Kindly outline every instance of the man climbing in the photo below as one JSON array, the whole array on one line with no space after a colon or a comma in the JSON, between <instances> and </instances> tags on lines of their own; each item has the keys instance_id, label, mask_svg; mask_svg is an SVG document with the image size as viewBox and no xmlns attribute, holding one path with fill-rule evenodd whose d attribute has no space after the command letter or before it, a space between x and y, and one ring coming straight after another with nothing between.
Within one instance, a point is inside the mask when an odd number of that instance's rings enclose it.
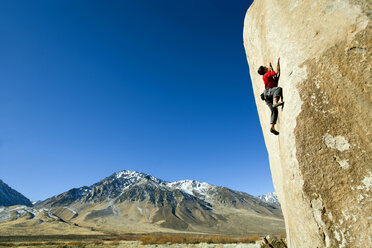
<instances>
[{"instance_id":1,"label":"man climbing","mask_svg":"<svg viewBox=\"0 0 372 248\"><path fill-rule=\"evenodd\" d=\"M278 111L277 107L283 105L285 102L279 102L280 98L283 99L282 92L282 88L277 86L279 81L280 73L280 58L278 58L277 64L277 68L276 73L273 69L271 62L269 64L269 68L264 66L260 66L258 70L258 74L262 75L265 87L265 91L261 96L266 103L269 107L271 111L271 125L270 132L278 136L279 132L275 129L275 125L278 117Z\"/></svg>"}]
</instances>

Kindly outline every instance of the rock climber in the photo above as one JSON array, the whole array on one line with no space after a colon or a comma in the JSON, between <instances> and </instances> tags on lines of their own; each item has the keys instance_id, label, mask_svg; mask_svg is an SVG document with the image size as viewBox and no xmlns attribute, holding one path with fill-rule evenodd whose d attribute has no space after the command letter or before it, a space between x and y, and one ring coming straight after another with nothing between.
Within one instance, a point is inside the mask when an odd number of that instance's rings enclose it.
<instances>
[{"instance_id":1,"label":"rock climber","mask_svg":"<svg viewBox=\"0 0 372 248\"><path fill-rule=\"evenodd\" d=\"M262 100L265 100L266 104L267 104L271 111L271 125L270 132L274 134L274 135L278 135L280 133L275 129L275 125L277 121L278 115L278 111L277 107L284 104L283 100L279 102L280 99L283 99L282 88L278 87L278 83L280 75L280 58L278 58L276 71L274 71L271 62L269 64L269 68L264 66L260 66L258 70L258 74L262 75L265 87L265 91L261 95Z\"/></svg>"}]
</instances>

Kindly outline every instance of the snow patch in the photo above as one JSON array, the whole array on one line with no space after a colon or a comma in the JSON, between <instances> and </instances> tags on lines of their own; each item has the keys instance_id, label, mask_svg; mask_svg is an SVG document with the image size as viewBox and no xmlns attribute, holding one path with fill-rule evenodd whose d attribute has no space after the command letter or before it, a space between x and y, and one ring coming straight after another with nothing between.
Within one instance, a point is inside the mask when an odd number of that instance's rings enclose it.
<instances>
[{"instance_id":1,"label":"snow patch","mask_svg":"<svg viewBox=\"0 0 372 248\"><path fill-rule=\"evenodd\" d=\"M50 212L48 211L47 213L48 217L52 218L56 220L59 220L59 218Z\"/></svg>"},{"instance_id":2,"label":"snow patch","mask_svg":"<svg viewBox=\"0 0 372 248\"><path fill-rule=\"evenodd\" d=\"M7 213L3 213L5 214L0 215L0 221L6 220L10 218L11 216L11 214Z\"/></svg>"},{"instance_id":3,"label":"snow patch","mask_svg":"<svg viewBox=\"0 0 372 248\"><path fill-rule=\"evenodd\" d=\"M137 206L138 207L136 207L138 211L139 211L141 215L143 215L143 211L142 208L141 208Z\"/></svg>"},{"instance_id":4,"label":"snow patch","mask_svg":"<svg viewBox=\"0 0 372 248\"><path fill-rule=\"evenodd\" d=\"M177 189L181 190L186 193L195 196L203 196L206 198L210 197L209 196L208 191L214 187L216 187L204 182L200 182L193 180L181 180L183 181L178 181L170 183L167 184L168 187L172 189Z\"/></svg>"}]
</instances>

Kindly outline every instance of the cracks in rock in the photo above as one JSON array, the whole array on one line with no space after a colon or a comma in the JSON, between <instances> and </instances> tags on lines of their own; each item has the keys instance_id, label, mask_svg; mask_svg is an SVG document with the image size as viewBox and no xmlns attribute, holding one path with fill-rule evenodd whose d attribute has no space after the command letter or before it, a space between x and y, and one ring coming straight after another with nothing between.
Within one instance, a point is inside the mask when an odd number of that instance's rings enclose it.
<instances>
[{"instance_id":1,"label":"cracks in rock","mask_svg":"<svg viewBox=\"0 0 372 248\"><path fill-rule=\"evenodd\" d=\"M349 51L354 52L360 54L365 54L367 53L367 49L359 47L355 47L355 46L350 48L346 51L351 52Z\"/></svg>"}]
</instances>

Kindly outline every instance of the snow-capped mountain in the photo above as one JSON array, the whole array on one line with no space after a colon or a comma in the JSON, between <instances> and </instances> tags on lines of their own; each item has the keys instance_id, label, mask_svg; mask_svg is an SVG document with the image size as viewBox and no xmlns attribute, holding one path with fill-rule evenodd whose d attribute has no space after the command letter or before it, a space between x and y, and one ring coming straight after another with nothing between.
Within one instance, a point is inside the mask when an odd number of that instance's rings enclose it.
<instances>
[{"instance_id":1,"label":"snow-capped mountain","mask_svg":"<svg viewBox=\"0 0 372 248\"><path fill-rule=\"evenodd\" d=\"M160 190L166 194L172 194L171 198L165 200L170 200L174 197L174 193L177 192L187 198L191 198L196 201L201 201L205 204L220 204L228 206L240 204L243 205L247 201L253 201L258 204L257 198L245 193L231 190L227 188L215 186L204 182L200 182L193 180L185 180L173 182L169 182L159 179L147 174L133 171L124 170L124 171L117 172L106 178L90 186L86 186L79 188L75 188L57 196L48 199L38 204L39 207L53 207L61 204L66 205L73 203L92 203L112 201L123 201L129 199L138 201L142 201L148 199L154 202L155 199L153 193Z\"/></svg>"},{"instance_id":2,"label":"snow-capped mountain","mask_svg":"<svg viewBox=\"0 0 372 248\"><path fill-rule=\"evenodd\" d=\"M20 193L10 187L5 183L1 180L0 181L0 206L4 206L21 205L32 206L32 205L31 201Z\"/></svg>"},{"instance_id":3,"label":"snow-capped mountain","mask_svg":"<svg viewBox=\"0 0 372 248\"><path fill-rule=\"evenodd\" d=\"M37 204L41 203L41 200L36 200L38 201L34 201L32 202L33 206L37 205Z\"/></svg>"},{"instance_id":4,"label":"snow-capped mountain","mask_svg":"<svg viewBox=\"0 0 372 248\"><path fill-rule=\"evenodd\" d=\"M183 191L191 195L199 197L203 197L205 200L208 196L208 192L212 189L216 187L204 182L200 182L193 180L181 180L183 181L178 181L170 183L166 183L169 188L182 190Z\"/></svg>"},{"instance_id":5,"label":"snow-capped mountain","mask_svg":"<svg viewBox=\"0 0 372 248\"><path fill-rule=\"evenodd\" d=\"M125 170L116 173L92 185L72 189L66 192L48 199L36 205L36 208L48 209L54 214L65 221L75 223L81 226L87 226L102 230L123 230L135 232L152 230L163 231L175 230L220 233L243 234L250 230L249 225L256 223L265 223L272 226L272 222L277 223L277 228L282 228L283 221L280 207L270 203L266 203L255 197L245 193L231 190L227 188L212 185L207 183L190 180L186 180L174 182L168 182L143 173Z\"/></svg>"},{"instance_id":6,"label":"snow-capped mountain","mask_svg":"<svg viewBox=\"0 0 372 248\"><path fill-rule=\"evenodd\" d=\"M257 197L266 202L274 203L272 204L280 205L277 195L275 192L269 192L269 193L265 195L261 195Z\"/></svg>"}]
</instances>

